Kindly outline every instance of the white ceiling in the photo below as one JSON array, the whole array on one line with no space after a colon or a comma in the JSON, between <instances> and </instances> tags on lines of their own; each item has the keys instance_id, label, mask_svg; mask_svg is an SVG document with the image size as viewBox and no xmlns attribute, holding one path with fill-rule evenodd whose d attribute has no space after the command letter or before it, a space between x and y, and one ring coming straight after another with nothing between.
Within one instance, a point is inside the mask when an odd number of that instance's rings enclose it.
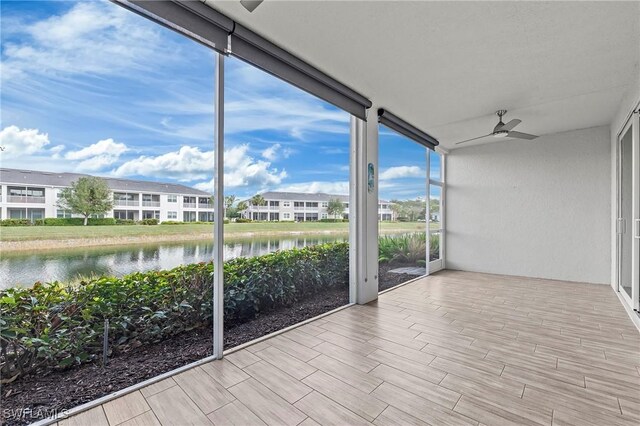
<instances>
[{"instance_id":1,"label":"white ceiling","mask_svg":"<svg viewBox=\"0 0 640 426\"><path fill-rule=\"evenodd\" d=\"M503 108L510 110L505 119L519 118L524 121L515 130L539 135L582 128L610 124L624 94L636 80L640 59L640 2L421 2L399 1L279 1L267 0L250 14L236 1L206 1L206 3L300 57L369 98L378 106L384 107L439 139L443 147L451 149L456 141L489 133L497 121L494 111ZM491 142L494 138L486 138L479 143Z\"/></svg>"}]
</instances>

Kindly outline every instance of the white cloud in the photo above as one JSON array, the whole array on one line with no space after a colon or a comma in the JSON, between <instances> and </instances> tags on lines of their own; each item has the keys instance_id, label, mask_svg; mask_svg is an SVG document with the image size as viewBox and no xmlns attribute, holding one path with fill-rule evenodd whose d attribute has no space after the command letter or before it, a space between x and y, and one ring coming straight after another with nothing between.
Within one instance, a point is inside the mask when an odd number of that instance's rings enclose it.
<instances>
[{"instance_id":1,"label":"white cloud","mask_svg":"<svg viewBox=\"0 0 640 426\"><path fill-rule=\"evenodd\" d=\"M379 178L381 180L387 180L404 178L415 177L426 177L425 171L423 171L420 167L416 166L398 166L394 167L391 167L387 169L380 173Z\"/></svg>"},{"instance_id":2,"label":"white cloud","mask_svg":"<svg viewBox=\"0 0 640 426\"><path fill-rule=\"evenodd\" d=\"M212 177L214 164L214 151L202 151L197 147L183 146L178 151L166 153L158 156L142 156L124 163L114 170L115 176L140 176L175 179L184 182L207 179ZM225 150L225 187L236 187L278 185L287 177L286 171L273 168L270 162L263 160L257 160L249 155L249 145L241 145ZM195 184L198 189L212 191L214 186L213 179Z\"/></svg>"},{"instance_id":3,"label":"white cloud","mask_svg":"<svg viewBox=\"0 0 640 426\"><path fill-rule=\"evenodd\" d=\"M333 182L327 181L313 181L309 182L302 182L281 186L274 190L275 191L310 193L324 193L340 195L345 195L349 194L349 181L343 181Z\"/></svg>"},{"instance_id":4,"label":"white cloud","mask_svg":"<svg viewBox=\"0 0 640 426\"><path fill-rule=\"evenodd\" d=\"M48 150L52 154L52 158L59 159L60 157L60 153L65 149L65 145L57 145Z\"/></svg>"},{"instance_id":5,"label":"white cloud","mask_svg":"<svg viewBox=\"0 0 640 426\"><path fill-rule=\"evenodd\" d=\"M271 167L271 163L263 160L257 160L248 154L249 149L249 145L241 145L225 150L225 162L224 185L229 188L252 187L264 188L273 185L278 185L288 176L286 171ZM202 182L195 185L195 188L212 192L214 187L214 181L212 178L210 181ZM213 169L210 169L210 175Z\"/></svg>"},{"instance_id":6,"label":"white cloud","mask_svg":"<svg viewBox=\"0 0 640 426\"><path fill-rule=\"evenodd\" d=\"M281 145L277 143L262 151L261 155L266 159L272 161L276 160L278 155L278 152L281 146Z\"/></svg>"},{"instance_id":7,"label":"white cloud","mask_svg":"<svg viewBox=\"0 0 640 426\"><path fill-rule=\"evenodd\" d=\"M81 171L96 171L101 170L116 163L122 154L128 151L127 146L123 143L116 142L111 137L100 141L76 151L70 151L65 154L66 160L81 160L76 166L76 170Z\"/></svg>"},{"instance_id":8,"label":"white cloud","mask_svg":"<svg viewBox=\"0 0 640 426\"><path fill-rule=\"evenodd\" d=\"M26 73L46 74L61 77L65 74L80 73L113 74L129 70L147 68L160 36L159 30L152 25L144 25L139 17L122 8L107 2L79 2L63 13L36 22L10 26L9 30L20 42L11 41L3 45L3 78L11 79Z\"/></svg>"},{"instance_id":9,"label":"white cloud","mask_svg":"<svg viewBox=\"0 0 640 426\"><path fill-rule=\"evenodd\" d=\"M129 149L127 147L124 143L115 142L111 137L107 139L101 140L94 144L88 146L77 151L70 151L64 156L68 159L73 160L83 160L98 156L109 156L118 157Z\"/></svg>"},{"instance_id":10,"label":"white cloud","mask_svg":"<svg viewBox=\"0 0 640 426\"><path fill-rule=\"evenodd\" d=\"M2 158L15 158L34 154L43 151L50 142L49 137L47 133L42 133L37 129L21 129L15 125L11 125L0 131L0 146L2 146Z\"/></svg>"},{"instance_id":11,"label":"white cloud","mask_svg":"<svg viewBox=\"0 0 640 426\"><path fill-rule=\"evenodd\" d=\"M182 146L178 151L170 152L157 156L141 156L135 159L127 161L118 167L113 173L117 176L146 176L151 177L176 179L182 181L188 181L198 179L204 179L212 174L214 162L214 151L201 151L198 147Z\"/></svg>"}]
</instances>

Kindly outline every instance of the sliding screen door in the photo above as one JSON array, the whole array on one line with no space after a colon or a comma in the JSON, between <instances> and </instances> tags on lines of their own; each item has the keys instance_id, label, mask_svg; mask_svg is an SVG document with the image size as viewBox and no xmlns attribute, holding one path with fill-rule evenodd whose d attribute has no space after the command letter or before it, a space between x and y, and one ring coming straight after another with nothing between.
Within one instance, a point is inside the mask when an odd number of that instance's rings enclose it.
<instances>
[{"instance_id":1,"label":"sliding screen door","mask_svg":"<svg viewBox=\"0 0 640 426\"><path fill-rule=\"evenodd\" d=\"M620 135L618 147L618 209L617 228L618 250L618 290L631 307L638 310L640 302L640 293L639 289L640 275L640 146L638 114L634 114Z\"/></svg>"}]
</instances>

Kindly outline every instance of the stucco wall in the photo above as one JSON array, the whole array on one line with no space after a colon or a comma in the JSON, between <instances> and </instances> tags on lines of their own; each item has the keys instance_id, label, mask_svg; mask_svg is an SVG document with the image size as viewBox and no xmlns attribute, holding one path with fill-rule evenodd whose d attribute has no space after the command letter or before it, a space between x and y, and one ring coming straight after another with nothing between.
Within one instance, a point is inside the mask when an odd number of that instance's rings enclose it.
<instances>
[{"instance_id":1,"label":"stucco wall","mask_svg":"<svg viewBox=\"0 0 640 426\"><path fill-rule=\"evenodd\" d=\"M611 147L609 125L548 135L532 141L509 140L454 150L449 154L447 172L447 235L446 256L447 268L502 274L596 283L611 283L611 237L610 233L611 207Z\"/></svg>"}]
</instances>

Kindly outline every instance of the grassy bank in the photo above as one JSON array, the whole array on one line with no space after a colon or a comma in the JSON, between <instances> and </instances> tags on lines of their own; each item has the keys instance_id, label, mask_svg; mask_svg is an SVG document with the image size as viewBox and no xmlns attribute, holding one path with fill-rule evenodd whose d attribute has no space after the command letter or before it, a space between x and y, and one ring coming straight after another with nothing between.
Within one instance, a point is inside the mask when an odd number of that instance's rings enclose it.
<instances>
[{"instance_id":1,"label":"grassy bank","mask_svg":"<svg viewBox=\"0 0 640 426\"><path fill-rule=\"evenodd\" d=\"M181 240L188 236L195 239L212 234L213 228L211 224L186 224L184 225L164 225L150 226L140 225L118 226L95 226L91 227L79 226L14 227L1 227L0 232L0 241L8 242L55 240L61 240L127 238L143 238L166 237L179 236ZM275 235L283 233L301 233L348 232L349 223L326 223L314 222L292 223L272 223L265 222L259 223L225 224L225 235L255 234L260 235ZM408 232L419 232L425 229L425 222L385 222L380 224L381 233Z\"/></svg>"}]
</instances>

